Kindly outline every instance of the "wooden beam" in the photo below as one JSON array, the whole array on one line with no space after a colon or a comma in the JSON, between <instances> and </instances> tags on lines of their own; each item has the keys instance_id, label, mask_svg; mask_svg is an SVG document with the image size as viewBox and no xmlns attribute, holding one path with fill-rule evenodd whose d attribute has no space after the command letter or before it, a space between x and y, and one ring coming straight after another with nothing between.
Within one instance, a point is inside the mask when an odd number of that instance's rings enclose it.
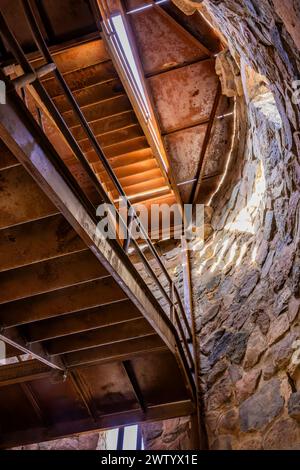
<instances>
[{"instance_id":1,"label":"wooden beam","mask_svg":"<svg viewBox=\"0 0 300 470\"><path fill-rule=\"evenodd\" d=\"M96 422L91 419L87 419L79 421L62 422L50 427L33 428L15 432L7 433L2 433L0 439L0 448L4 449L32 443L42 442L50 440L90 431L102 431L106 429L118 427L126 425L132 425L144 422L150 422L169 419L179 417L188 416L193 413L194 407L190 400L187 400L165 404L161 404L153 406L149 406L146 413L139 409L99 417Z\"/></svg>"},{"instance_id":2,"label":"wooden beam","mask_svg":"<svg viewBox=\"0 0 300 470\"><path fill-rule=\"evenodd\" d=\"M51 259L71 253L81 252L88 249L71 226L61 215L57 215L51 217L0 231L0 271L9 270L34 263Z\"/></svg>"},{"instance_id":3,"label":"wooden beam","mask_svg":"<svg viewBox=\"0 0 300 470\"><path fill-rule=\"evenodd\" d=\"M68 354L63 357L68 368L98 364L108 363L109 362L130 360L135 357L156 352L166 351L167 347L157 335L153 335L145 338L141 338L120 342L113 345L108 345Z\"/></svg>"},{"instance_id":4,"label":"wooden beam","mask_svg":"<svg viewBox=\"0 0 300 470\"><path fill-rule=\"evenodd\" d=\"M0 387L37 380L50 378L51 374L51 369L47 366L39 361L35 359L32 360L24 361L12 364L4 365L0 366Z\"/></svg>"},{"instance_id":5,"label":"wooden beam","mask_svg":"<svg viewBox=\"0 0 300 470\"><path fill-rule=\"evenodd\" d=\"M83 283L77 286L73 286L65 288L49 293L37 295L31 298L23 299L0 305L0 320L3 327L11 327L60 316L85 309L112 303L126 298L126 295L111 277Z\"/></svg>"},{"instance_id":6,"label":"wooden beam","mask_svg":"<svg viewBox=\"0 0 300 470\"><path fill-rule=\"evenodd\" d=\"M0 176L1 189L0 208L0 229L39 219L58 213L57 209L45 195L43 192L22 166L20 165L1 171Z\"/></svg>"},{"instance_id":7,"label":"wooden beam","mask_svg":"<svg viewBox=\"0 0 300 470\"><path fill-rule=\"evenodd\" d=\"M0 304L17 300L39 294L44 293L90 281L107 277L110 275L90 251L83 251L78 253L66 255L62 257L19 268L20 269L0 273Z\"/></svg>"},{"instance_id":8,"label":"wooden beam","mask_svg":"<svg viewBox=\"0 0 300 470\"><path fill-rule=\"evenodd\" d=\"M128 322L140 318L141 314L128 298L119 302L113 304L81 311L64 317L63 321L59 318L50 319L40 322L32 323L24 326L25 335L29 343L43 341L77 333L85 332L90 330Z\"/></svg>"},{"instance_id":9,"label":"wooden beam","mask_svg":"<svg viewBox=\"0 0 300 470\"><path fill-rule=\"evenodd\" d=\"M109 344L114 345L115 343L153 335L154 331L147 321L143 318L141 318L130 322L120 324L117 326L109 326L94 330L88 331L83 334L80 333L51 340L44 343L49 354L54 356L91 348L104 346Z\"/></svg>"}]
</instances>

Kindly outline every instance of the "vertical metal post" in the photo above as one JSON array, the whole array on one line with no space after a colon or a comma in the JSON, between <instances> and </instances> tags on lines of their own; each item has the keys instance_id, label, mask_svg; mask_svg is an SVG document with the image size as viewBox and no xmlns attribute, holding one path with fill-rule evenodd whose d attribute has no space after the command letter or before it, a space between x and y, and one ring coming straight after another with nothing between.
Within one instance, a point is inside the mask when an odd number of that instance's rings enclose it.
<instances>
[{"instance_id":1,"label":"vertical metal post","mask_svg":"<svg viewBox=\"0 0 300 470\"><path fill-rule=\"evenodd\" d=\"M124 440L124 427L120 427L118 431L117 446L117 450L123 450Z\"/></svg>"}]
</instances>

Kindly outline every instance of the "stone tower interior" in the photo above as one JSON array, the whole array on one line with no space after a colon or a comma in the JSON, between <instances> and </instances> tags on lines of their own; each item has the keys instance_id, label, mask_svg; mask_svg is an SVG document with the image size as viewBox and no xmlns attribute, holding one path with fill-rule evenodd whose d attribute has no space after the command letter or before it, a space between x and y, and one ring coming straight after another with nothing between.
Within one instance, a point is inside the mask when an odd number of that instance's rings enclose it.
<instances>
[{"instance_id":1,"label":"stone tower interior","mask_svg":"<svg viewBox=\"0 0 300 470\"><path fill-rule=\"evenodd\" d=\"M134 448L156 450L300 450L300 0L39 0L0 0L0 449L34 449L123 449L130 429L134 436ZM156 226L148 224L153 207L163 203L166 208L191 206L192 228L188 240L174 213L169 219L171 228L167 234L160 217ZM116 238L108 241L97 224L107 214L116 220ZM118 211L96 212L102 203L115 207L122 197L129 212L124 219ZM143 241L133 239L133 232L143 234ZM197 227L197 207L203 216ZM141 203L147 212L143 218Z\"/></svg>"}]
</instances>

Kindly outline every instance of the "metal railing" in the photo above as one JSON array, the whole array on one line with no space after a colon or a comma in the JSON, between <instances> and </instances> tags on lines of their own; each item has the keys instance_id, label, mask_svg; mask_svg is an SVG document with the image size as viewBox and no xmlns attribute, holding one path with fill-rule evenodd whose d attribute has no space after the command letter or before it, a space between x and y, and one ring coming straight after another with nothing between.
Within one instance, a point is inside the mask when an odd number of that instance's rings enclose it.
<instances>
[{"instance_id":1,"label":"metal railing","mask_svg":"<svg viewBox=\"0 0 300 470\"><path fill-rule=\"evenodd\" d=\"M125 193L119 181L108 160L104 154L98 141L74 97L62 74L58 69L47 46L39 27L29 1L22 0L25 15L36 44L46 64L35 71L6 22L0 11L0 29L15 59L23 70L24 74L11 82L16 89L23 88L27 85L31 85L47 109L49 114L64 137L104 202L108 204L112 203L108 194L94 172L75 138L71 132L59 111L40 80L44 76L51 73L56 78L98 157L119 195L126 203L129 216L128 220L124 221L120 213L116 213L117 222L121 225L126 235L123 251L128 256L128 247L131 242L143 265L151 278L155 283L167 303L169 310L166 315L176 328L186 356L190 370L194 372L194 360L190 348L192 341L192 331L177 288L161 259L147 232L138 217L134 208ZM161 283L135 238L132 237L130 227L136 223L150 252L157 263L167 282L169 292ZM66 166L63 160L62 165Z\"/></svg>"}]
</instances>

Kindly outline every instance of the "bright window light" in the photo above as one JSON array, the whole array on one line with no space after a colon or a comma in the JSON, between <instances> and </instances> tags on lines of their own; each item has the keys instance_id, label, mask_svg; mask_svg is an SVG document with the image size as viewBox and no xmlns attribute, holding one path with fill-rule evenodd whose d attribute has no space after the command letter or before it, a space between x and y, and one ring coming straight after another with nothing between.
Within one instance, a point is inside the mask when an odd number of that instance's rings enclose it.
<instances>
[{"instance_id":1,"label":"bright window light","mask_svg":"<svg viewBox=\"0 0 300 470\"><path fill-rule=\"evenodd\" d=\"M146 108L148 108L147 101L143 85L140 76L133 54L129 41L126 31L124 23L121 15L117 15L110 18L112 22L119 39L121 47L125 55L131 72L137 88L139 92L144 104Z\"/></svg>"}]
</instances>

